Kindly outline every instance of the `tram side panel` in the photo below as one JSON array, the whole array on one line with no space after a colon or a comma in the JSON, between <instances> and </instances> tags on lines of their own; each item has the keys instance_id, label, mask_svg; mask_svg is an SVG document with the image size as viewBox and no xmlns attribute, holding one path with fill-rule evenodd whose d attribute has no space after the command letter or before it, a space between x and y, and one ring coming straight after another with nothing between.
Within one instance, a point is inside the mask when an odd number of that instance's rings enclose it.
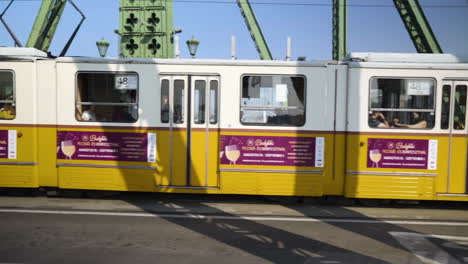
<instances>
[{"instance_id":1,"label":"tram side panel","mask_svg":"<svg viewBox=\"0 0 468 264\"><path fill-rule=\"evenodd\" d=\"M158 136L155 123L158 104L157 97L158 81L156 67L149 65L109 64L77 63L65 61L57 63L58 87L57 103L58 113L58 121L56 143L56 156L58 171L59 188L131 191L154 191L158 174L162 171L161 153L157 153Z\"/></svg>"},{"instance_id":2,"label":"tram side panel","mask_svg":"<svg viewBox=\"0 0 468 264\"><path fill-rule=\"evenodd\" d=\"M238 80L229 81L235 87L222 90L221 115L223 119L221 124L220 153L221 189L223 193L272 195L288 195L321 196L326 192L339 194L341 190L340 185L333 181L333 143L334 137L333 132L335 89L334 82L327 79L334 75L329 73L327 67L325 65L314 67L265 67L253 69L244 69L235 76ZM268 102L268 98L272 98L274 102ZM237 97L241 100L231 100Z\"/></svg>"},{"instance_id":3,"label":"tram side panel","mask_svg":"<svg viewBox=\"0 0 468 264\"><path fill-rule=\"evenodd\" d=\"M444 113L442 85L444 77L467 74L459 71L450 70L410 69L400 69L405 67L362 67L350 64L349 75L349 86L346 178L345 196L349 197L397 199L442 199L439 193L446 193L449 179L456 180L460 185L466 182L466 129L464 128L451 138L451 132L442 125L449 112ZM450 160L451 144L461 145L461 151L451 159L459 161L456 167ZM458 200L467 199L460 196Z\"/></svg>"},{"instance_id":4,"label":"tram side panel","mask_svg":"<svg viewBox=\"0 0 468 264\"><path fill-rule=\"evenodd\" d=\"M0 187L38 187L38 155L36 118L35 118L37 106L35 100L37 94L36 79L37 74L35 60L29 61L4 61L0 62L0 176Z\"/></svg>"},{"instance_id":5,"label":"tram side panel","mask_svg":"<svg viewBox=\"0 0 468 264\"><path fill-rule=\"evenodd\" d=\"M58 170L58 184L60 188L174 192L317 196L325 194L340 194L342 190L342 179L336 172L335 162L341 158L337 154L340 146L333 143L337 140L336 129L336 90L343 87L335 84L336 71L324 65L301 67L266 67L233 65L199 66L195 69L189 65L133 65L78 63L64 61L57 64L57 111L56 159ZM187 90L191 89L190 104L196 104L197 85L188 86L185 80L184 96L176 96L176 82L186 78L195 80L195 76L220 79L219 92L219 130L212 124L208 127L209 137L198 127L194 126L196 116L194 107L185 108L185 123L175 124L172 130L161 122L163 94L160 85L166 77L174 82L168 86L174 98L182 98L186 107L189 101ZM113 118L107 107L136 106L130 94L136 94L138 114L135 122L109 122L108 118ZM188 173L186 157L188 149L199 155L209 152L208 158L192 157L192 162L197 162ZM156 160L148 160L149 156L142 157L139 149L148 154L151 148L149 136L155 136ZM138 85L122 86L115 81L120 77L136 75L137 79L130 82ZM179 140L185 140L184 133L188 133L188 121L191 125L192 140L191 147ZM120 148L128 138L132 138L133 150ZM82 120L91 117L84 115L93 105L95 112L94 120ZM116 90L120 95L117 101L102 101L112 97ZM203 149L202 138L209 140L209 149ZM208 181L199 176L209 169ZM173 77L166 72L178 72ZM166 76L159 78L160 71ZM115 152L122 155L115 158ZM198 134L203 136L196 140Z\"/></svg>"},{"instance_id":6,"label":"tram side panel","mask_svg":"<svg viewBox=\"0 0 468 264\"><path fill-rule=\"evenodd\" d=\"M332 159L329 164L333 170L331 177L328 177L324 188L324 195L344 195L344 189L345 169L346 161L346 138L347 104L348 89L347 88L347 77L348 69L346 65L329 65L327 69L328 73L327 82L329 83L328 88L332 92L334 97L333 104L327 108L333 112L333 125L331 142L328 142L333 152Z\"/></svg>"},{"instance_id":7,"label":"tram side panel","mask_svg":"<svg viewBox=\"0 0 468 264\"><path fill-rule=\"evenodd\" d=\"M440 130L440 142L444 141L442 148L444 151L442 154L443 160L446 165L441 177L436 177L436 194L434 199L445 200L468 200L468 152L468 143L467 139L468 131L466 121L466 113L468 86L468 66L464 65L457 70L454 70L441 72L441 77L439 81L439 92L438 105L440 109L440 120L438 125Z\"/></svg>"},{"instance_id":8,"label":"tram side panel","mask_svg":"<svg viewBox=\"0 0 468 264\"><path fill-rule=\"evenodd\" d=\"M57 149L56 145L57 129L57 113L61 110L57 108L57 90L58 88L56 82L57 78L56 73L56 64L54 60L37 61L37 96L34 96L38 107L37 106L35 113L37 120L37 134L38 140L37 142L38 154L37 158L38 162L37 167L38 165L39 186L44 187L58 187L58 178L56 162ZM67 89L64 87L59 87L62 89Z\"/></svg>"}]
</instances>

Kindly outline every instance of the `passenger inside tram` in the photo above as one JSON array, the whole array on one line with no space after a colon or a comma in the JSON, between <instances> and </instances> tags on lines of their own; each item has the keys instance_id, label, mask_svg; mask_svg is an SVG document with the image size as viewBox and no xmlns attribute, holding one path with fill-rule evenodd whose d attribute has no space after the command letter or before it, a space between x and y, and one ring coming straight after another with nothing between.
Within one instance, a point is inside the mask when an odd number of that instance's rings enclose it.
<instances>
[{"instance_id":1,"label":"passenger inside tram","mask_svg":"<svg viewBox=\"0 0 468 264\"><path fill-rule=\"evenodd\" d=\"M375 111L369 116L369 120L368 122L370 127L375 128L389 128L390 126L382 112L376 111Z\"/></svg>"},{"instance_id":2,"label":"passenger inside tram","mask_svg":"<svg viewBox=\"0 0 468 264\"><path fill-rule=\"evenodd\" d=\"M411 115L410 123L408 124L404 124L399 122L401 121L397 118L394 118L392 123L393 123L395 127L406 128L427 128L428 126L428 122L422 118L421 114L417 112L412 112Z\"/></svg>"},{"instance_id":3,"label":"passenger inside tram","mask_svg":"<svg viewBox=\"0 0 468 264\"><path fill-rule=\"evenodd\" d=\"M14 119L16 114L14 106L11 104L7 103L2 105L0 103L0 119Z\"/></svg>"},{"instance_id":4,"label":"passenger inside tram","mask_svg":"<svg viewBox=\"0 0 468 264\"><path fill-rule=\"evenodd\" d=\"M15 118L16 114L15 110L13 86L9 84L13 81L7 78L3 78L7 80L6 81L2 80L2 78L4 74L0 73L0 119L8 119L10 120Z\"/></svg>"},{"instance_id":5,"label":"passenger inside tram","mask_svg":"<svg viewBox=\"0 0 468 264\"><path fill-rule=\"evenodd\" d=\"M83 106L87 109L82 113L81 117L81 121L97 121L95 111L95 105L91 105L89 106Z\"/></svg>"},{"instance_id":6,"label":"passenger inside tram","mask_svg":"<svg viewBox=\"0 0 468 264\"><path fill-rule=\"evenodd\" d=\"M464 124L457 115L456 117L455 115L454 120L454 129L459 130L463 130L465 128Z\"/></svg>"}]
</instances>

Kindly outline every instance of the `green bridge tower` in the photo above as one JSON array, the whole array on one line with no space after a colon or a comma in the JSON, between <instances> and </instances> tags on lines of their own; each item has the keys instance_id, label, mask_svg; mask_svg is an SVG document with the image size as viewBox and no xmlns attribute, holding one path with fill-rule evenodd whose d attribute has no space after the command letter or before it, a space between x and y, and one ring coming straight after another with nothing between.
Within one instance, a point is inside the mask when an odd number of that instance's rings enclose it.
<instances>
[{"instance_id":1,"label":"green bridge tower","mask_svg":"<svg viewBox=\"0 0 468 264\"><path fill-rule=\"evenodd\" d=\"M172 0L120 0L120 26L117 33L120 35L120 46L122 56L126 58L174 58L174 49L173 36L174 32L173 25L173 5Z\"/></svg>"}]
</instances>

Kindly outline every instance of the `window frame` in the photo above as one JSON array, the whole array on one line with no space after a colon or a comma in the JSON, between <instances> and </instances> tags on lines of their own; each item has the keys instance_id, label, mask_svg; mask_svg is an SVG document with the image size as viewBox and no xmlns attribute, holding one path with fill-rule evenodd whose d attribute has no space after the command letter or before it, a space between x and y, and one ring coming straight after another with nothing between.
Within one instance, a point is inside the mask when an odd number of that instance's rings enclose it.
<instances>
[{"instance_id":1,"label":"window frame","mask_svg":"<svg viewBox=\"0 0 468 264\"><path fill-rule=\"evenodd\" d=\"M139 110L140 110L139 96L140 90L140 77L137 71L77 71L75 74L75 98L74 107L75 111L74 112L75 120L79 122L92 123L98 122L99 123L111 123L130 124L137 123L140 118ZM82 73L106 74L111 74L115 75L120 74L124 75L125 74L135 74L137 77L136 103L113 103L105 102L97 103L83 102L79 103L77 102L78 92L78 75ZM137 117L135 121L129 122L102 121L89 121L79 120L77 117L77 104L84 105L95 105L118 106L126 106L137 105Z\"/></svg>"},{"instance_id":2,"label":"window frame","mask_svg":"<svg viewBox=\"0 0 468 264\"><path fill-rule=\"evenodd\" d=\"M220 86L221 80L220 78L218 79L211 79L209 82L209 86L208 93L209 91L210 108L211 108L212 104L211 99L212 98L211 95L212 88L211 86L212 82L216 82L216 89L212 89L215 91L214 103L215 101L215 120L213 123L211 120L211 109L209 109L208 108L208 112L209 120L208 121L209 125L218 125L219 121L220 92Z\"/></svg>"},{"instance_id":3,"label":"window frame","mask_svg":"<svg viewBox=\"0 0 468 264\"><path fill-rule=\"evenodd\" d=\"M438 100L437 102L438 96L438 80L434 77L420 77L412 76L408 77L396 76L371 76L369 79L367 91L368 93L367 115L374 111L385 112L407 112L434 113L434 125L430 128L405 128L401 127L395 128L388 127L388 128L375 127L371 127L369 124L368 117L366 123L368 128L373 129L393 129L416 130L435 130L437 121L436 123ZM428 79L432 80L434 84L433 93L433 101L434 109L421 109L399 108L371 108L371 97L372 81L375 79L388 79L399 80L424 79Z\"/></svg>"},{"instance_id":4,"label":"window frame","mask_svg":"<svg viewBox=\"0 0 468 264\"><path fill-rule=\"evenodd\" d=\"M451 107L452 89L452 85L446 84L442 84L441 91L442 95L441 96L441 100L440 107L441 105L439 128L443 131L448 131L450 128L450 113ZM442 126L445 125L441 122L443 122L442 118L444 113L444 89L447 85L448 86L449 96L449 101L447 105L448 110L447 117L447 127L445 128Z\"/></svg>"},{"instance_id":5,"label":"window frame","mask_svg":"<svg viewBox=\"0 0 468 264\"><path fill-rule=\"evenodd\" d=\"M170 98L170 90L171 80L169 79L160 79L160 89L159 94L160 100L159 119L162 125L163 124L169 124L170 122L170 117L171 113L170 108L172 104L171 105ZM167 86L167 100L168 98L167 107L168 105L167 114L167 121L163 120L163 82L166 81L167 81L168 85Z\"/></svg>"},{"instance_id":6,"label":"window frame","mask_svg":"<svg viewBox=\"0 0 468 264\"><path fill-rule=\"evenodd\" d=\"M14 118L10 119L1 119L0 117L0 121L11 121L16 119L17 117L17 110L16 85L16 74L14 70L12 69L0 69L0 72L10 72L12 75L12 80L13 96L13 100L0 100L0 103L10 103L14 106L15 114Z\"/></svg>"},{"instance_id":7,"label":"window frame","mask_svg":"<svg viewBox=\"0 0 468 264\"><path fill-rule=\"evenodd\" d=\"M211 91L209 85L210 83L206 80L195 79L193 84L193 99L194 97L193 104L193 121L192 119L193 124L198 125L206 125L206 115L207 109L206 105L207 105L206 99L207 95L207 91L209 92ZM197 82L202 82L204 83L203 90L203 96L200 96L200 87L197 87ZM196 96L196 92L198 89L198 98ZM203 112L203 115L200 115L201 112ZM202 109L202 105L203 107L203 111L201 111ZM196 115L198 119L195 118ZM197 101L198 100L198 104L196 103ZM200 103L203 102L203 104Z\"/></svg>"},{"instance_id":8,"label":"window frame","mask_svg":"<svg viewBox=\"0 0 468 264\"><path fill-rule=\"evenodd\" d=\"M304 127L307 123L307 89L308 81L306 75L302 74L280 74L276 73L272 74L268 74L262 73L263 74L253 73L245 73L240 76L240 86L239 109L239 123L243 126L260 126L269 127L267 126L274 127L290 127L297 128ZM247 76L250 77L254 77L258 76L263 77L273 76L292 77L299 77L303 78L304 82L304 105L303 109L304 115L304 120L303 124L299 126L289 125L277 125L258 123L246 123L242 122L241 114L243 109L242 103L243 95L243 78ZM297 107L272 107L274 106L268 107L252 107L256 110L280 109L302 109Z\"/></svg>"},{"instance_id":9,"label":"window frame","mask_svg":"<svg viewBox=\"0 0 468 264\"><path fill-rule=\"evenodd\" d=\"M453 117L452 124L449 124L450 127L451 125L451 130L454 131L463 131L465 130L465 126L467 117L466 107L468 106L467 96L468 98L468 85L466 84L456 84L454 83L452 87L454 90L454 94ZM457 91L459 87L464 87L465 91L465 113L463 113L464 120L463 121L463 128L456 128L455 126L456 120L455 122L456 114L456 109L457 103L456 99Z\"/></svg>"}]
</instances>

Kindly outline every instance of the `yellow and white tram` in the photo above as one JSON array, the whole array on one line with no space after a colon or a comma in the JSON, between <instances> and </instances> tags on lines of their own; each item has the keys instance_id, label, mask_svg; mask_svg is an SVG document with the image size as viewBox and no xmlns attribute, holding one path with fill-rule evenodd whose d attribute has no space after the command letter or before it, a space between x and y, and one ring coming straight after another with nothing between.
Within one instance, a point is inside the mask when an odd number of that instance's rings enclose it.
<instances>
[{"instance_id":1,"label":"yellow and white tram","mask_svg":"<svg viewBox=\"0 0 468 264\"><path fill-rule=\"evenodd\" d=\"M468 61L453 55L355 53L342 62L326 61L307 62L173 59L111 59L76 57L50 58L40 51L26 48L0 48L0 187L87 189L128 191L313 196L340 195L347 197L369 198L468 201L467 161L468 133L466 126L466 112L468 81Z\"/></svg>"}]
</instances>

